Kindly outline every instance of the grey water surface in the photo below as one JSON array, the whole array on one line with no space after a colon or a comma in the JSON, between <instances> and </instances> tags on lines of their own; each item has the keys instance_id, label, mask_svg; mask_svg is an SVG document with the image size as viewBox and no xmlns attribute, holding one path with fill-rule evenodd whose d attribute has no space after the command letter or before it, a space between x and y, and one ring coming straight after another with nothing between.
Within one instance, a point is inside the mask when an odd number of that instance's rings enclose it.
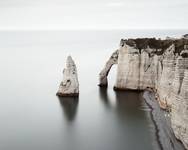
<instances>
[{"instance_id":1,"label":"grey water surface","mask_svg":"<svg viewBox=\"0 0 188 150\"><path fill-rule=\"evenodd\" d=\"M142 93L130 91L124 92L114 92L113 87L116 76L116 66L113 67L109 75L109 88L98 88L98 74L113 51L117 49L121 38L134 37L153 37L180 36L188 31L178 30L169 31L165 30L131 30L129 31L0 31L0 128L0 149L3 150L156 150L160 147L153 136L156 132L150 117L150 110L146 104L142 97ZM59 98L55 95L62 77L62 72L66 59L67 55L71 55L77 64L78 74L80 85L80 94L79 98Z\"/></svg>"}]
</instances>

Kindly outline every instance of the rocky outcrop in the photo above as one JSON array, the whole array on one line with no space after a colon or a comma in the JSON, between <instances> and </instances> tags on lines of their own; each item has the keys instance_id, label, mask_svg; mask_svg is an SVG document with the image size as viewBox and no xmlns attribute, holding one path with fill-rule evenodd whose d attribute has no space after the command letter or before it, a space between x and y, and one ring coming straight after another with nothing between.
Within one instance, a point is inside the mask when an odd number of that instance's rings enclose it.
<instances>
[{"instance_id":1,"label":"rocky outcrop","mask_svg":"<svg viewBox=\"0 0 188 150\"><path fill-rule=\"evenodd\" d=\"M111 68L114 64L117 64L118 57L118 53L119 53L117 49L111 56L107 62L106 63L104 69L100 72L99 76L99 80L100 80L99 86L107 86L108 84L108 82L107 77L109 72Z\"/></svg>"},{"instance_id":2,"label":"rocky outcrop","mask_svg":"<svg viewBox=\"0 0 188 150\"><path fill-rule=\"evenodd\" d=\"M118 51L117 66L117 76L115 85L113 89L120 90L130 89L135 90L144 90L148 88L155 90L157 100L158 100L161 107L170 111L172 127L177 138L181 140L188 150L188 45L188 39L183 38L179 39L166 39L164 40L152 38L143 38L141 39L131 39L121 40L120 47ZM110 72L108 66L106 69ZM107 84L104 81L102 85ZM107 80L107 76L105 76L105 80Z\"/></svg>"},{"instance_id":3,"label":"rocky outcrop","mask_svg":"<svg viewBox=\"0 0 188 150\"><path fill-rule=\"evenodd\" d=\"M184 38L188 39L188 34L186 34L181 37Z\"/></svg>"},{"instance_id":4,"label":"rocky outcrop","mask_svg":"<svg viewBox=\"0 0 188 150\"><path fill-rule=\"evenodd\" d=\"M63 80L60 85L58 91L56 95L61 97L66 96L78 96L79 94L79 86L77 74L77 69L75 64L71 56L68 56L67 59L66 63L66 67L63 71Z\"/></svg>"}]
</instances>

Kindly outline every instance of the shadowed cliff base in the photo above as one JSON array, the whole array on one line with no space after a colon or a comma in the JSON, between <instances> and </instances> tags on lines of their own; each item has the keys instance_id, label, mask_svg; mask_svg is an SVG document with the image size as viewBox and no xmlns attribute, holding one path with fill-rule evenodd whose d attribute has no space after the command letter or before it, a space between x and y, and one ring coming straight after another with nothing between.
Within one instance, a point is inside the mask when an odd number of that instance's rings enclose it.
<instances>
[{"instance_id":1,"label":"shadowed cliff base","mask_svg":"<svg viewBox=\"0 0 188 150\"><path fill-rule=\"evenodd\" d=\"M124 88L120 88L115 86L114 85L113 90L118 92L119 91L129 91L142 92L145 90L141 89L136 89Z\"/></svg>"},{"instance_id":2,"label":"shadowed cliff base","mask_svg":"<svg viewBox=\"0 0 188 150\"><path fill-rule=\"evenodd\" d=\"M69 98L74 97L79 97L79 93L70 93L66 94L68 93L63 93L63 94L58 92L57 91L56 96L61 97L65 97Z\"/></svg>"}]
</instances>

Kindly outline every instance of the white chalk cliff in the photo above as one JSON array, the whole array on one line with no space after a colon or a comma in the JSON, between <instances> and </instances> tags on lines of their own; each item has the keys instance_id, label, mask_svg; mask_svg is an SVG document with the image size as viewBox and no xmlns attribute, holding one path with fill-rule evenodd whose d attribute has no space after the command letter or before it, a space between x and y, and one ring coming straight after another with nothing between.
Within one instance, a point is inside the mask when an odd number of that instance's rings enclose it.
<instances>
[{"instance_id":1,"label":"white chalk cliff","mask_svg":"<svg viewBox=\"0 0 188 150\"><path fill-rule=\"evenodd\" d=\"M67 59L66 63L66 67L63 71L63 80L60 85L58 91L56 95L59 96L78 96L79 94L79 85L77 73L77 69L75 64L71 56L68 56Z\"/></svg>"},{"instance_id":2,"label":"white chalk cliff","mask_svg":"<svg viewBox=\"0 0 188 150\"><path fill-rule=\"evenodd\" d=\"M171 117L171 123L176 137L181 141L188 150L188 45L188 39L183 38L179 39L169 39L163 40L152 38L145 38L143 39L131 39L121 40L120 45L120 49L119 47L117 55L114 60L113 57L109 59L105 67L100 74L99 81L99 85L107 86L107 76L112 64L117 64L117 77L114 89L119 90L131 89L134 90L144 90L150 87L156 93L156 97L161 107L170 111Z\"/></svg>"}]
</instances>

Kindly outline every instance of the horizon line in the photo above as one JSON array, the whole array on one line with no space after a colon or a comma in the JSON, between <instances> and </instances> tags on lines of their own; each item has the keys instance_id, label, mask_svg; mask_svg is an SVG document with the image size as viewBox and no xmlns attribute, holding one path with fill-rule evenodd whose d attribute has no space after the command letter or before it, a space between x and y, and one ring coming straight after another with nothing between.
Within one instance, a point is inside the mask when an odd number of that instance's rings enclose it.
<instances>
[{"instance_id":1,"label":"horizon line","mask_svg":"<svg viewBox=\"0 0 188 150\"><path fill-rule=\"evenodd\" d=\"M0 31L104 31L117 30L121 31L122 30L188 30L188 28L0 28Z\"/></svg>"}]
</instances>

